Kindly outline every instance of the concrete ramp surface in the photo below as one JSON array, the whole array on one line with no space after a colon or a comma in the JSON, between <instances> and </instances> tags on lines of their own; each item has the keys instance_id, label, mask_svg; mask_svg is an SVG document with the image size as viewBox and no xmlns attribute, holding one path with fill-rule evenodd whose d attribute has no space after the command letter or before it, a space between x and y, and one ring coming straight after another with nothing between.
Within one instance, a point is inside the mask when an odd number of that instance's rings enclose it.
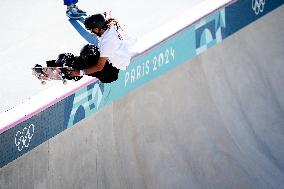
<instances>
[{"instance_id":1,"label":"concrete ramp surface","mask_svg":"<svg viewBox=\"0 0 284 189\"><path fill-rule=\"evenodd\" d=\"M98 112L77 123L71 128L59 134L18 159L0 169L0 188L53 188L74 188L168 189L178 188L209 189L279 189L284 187L284 63L284 21L283 17L284 9L283 5L227 38L207 51L180 65L105 107Z\"/></svg>"},{"instance_id":2,"label":"concrete ramp surface","mask_svg":"<svg viewBox=\"0 0 284 189\"><path fill-rule=\"evenodd\" d=\"M70 188L92 183L91 188L184 188L249 189L253 188L260 189L281 189L284 185L284 90L284 68L283 7L282 7L227 39L207 52L150 83L104 109L100 112L79 123L78 127L51 141L51 168L55 178L65 178L61 180L57 179L53 186Z\"/></svg>"}]
</instances>

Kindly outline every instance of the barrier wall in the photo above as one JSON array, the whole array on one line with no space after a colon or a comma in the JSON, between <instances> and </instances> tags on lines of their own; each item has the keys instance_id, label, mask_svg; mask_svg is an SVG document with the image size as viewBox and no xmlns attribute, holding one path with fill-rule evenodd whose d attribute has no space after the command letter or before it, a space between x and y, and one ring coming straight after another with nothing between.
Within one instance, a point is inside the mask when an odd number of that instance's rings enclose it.
<instances>
[{"instance_id":1,"label":"barrier wall","mask_svg":"<svg viewBox=\"0 0 284 189\"><path fill-rule=\"evenodd\" d=\"M10 125L4 126L5 130L1 130L0 143L0 167L2 167L68 128L72 126L90 115L95 113L108 104L126 95L130 92L152 80L164 73L174 68L180 64L187 62L194 57L220 42L237 31L275 9L283 4L282 0L265 1L263 0L240 0L238 1L232 1L231 4L227 4L192 24L178 31L166 39L133 58L132 62L126 71L121 71L117 82L110 84L104 84L99 81L94 80L86 86L80 88L66 98L57 100L55 104L41 111L37 115L23 117L20 123L17 121Z\"/></svg>"}]
</instances>

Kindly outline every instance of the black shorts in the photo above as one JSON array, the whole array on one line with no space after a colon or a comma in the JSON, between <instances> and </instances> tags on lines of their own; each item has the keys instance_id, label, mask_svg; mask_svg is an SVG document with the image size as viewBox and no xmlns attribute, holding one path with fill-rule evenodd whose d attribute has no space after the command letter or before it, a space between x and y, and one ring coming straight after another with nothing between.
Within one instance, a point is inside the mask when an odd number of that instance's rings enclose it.
<instances>
[{"instance_id":1,"label":"black shorts","mask_svg":"<svg viewBox=\"0 0 284 189\"><path fill-rule=\"evenodd\" d=\"M79 58L81 63L78 64L83 67L80 67L84 69L85 69L90 67L96 65L99 59L100 55L99 48L94 45L90 44L86 44L82 49L80 53L80 57L77 58ZM110 83L117 80L118 78L119 69L118 69L115 67L107 60L103 69L101 71L91 74L88 75L91 76L98 78L101 82L106 83Z\"/></svg>"},{"instance_id":2,"label":"black shorts","mask_svg":"<svg viewBox=\"0 0 284 189\"><path fill-rule=\"evenodd\" d=\"M117 80L118 78L119 69L115 68L117 67L112 66L112 64L108 61L106 61L105 65L103 69L103 70L100 71L92 74L89 74L90 76L98 78L102 83L110 83Z\"/></svg>"}]
</instances>

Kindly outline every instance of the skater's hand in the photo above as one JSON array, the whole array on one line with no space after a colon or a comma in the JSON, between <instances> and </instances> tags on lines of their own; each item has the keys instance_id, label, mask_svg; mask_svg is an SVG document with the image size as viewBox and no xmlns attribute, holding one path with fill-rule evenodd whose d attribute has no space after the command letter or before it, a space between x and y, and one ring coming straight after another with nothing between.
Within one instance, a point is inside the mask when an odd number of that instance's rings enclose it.
<instances>
[{"instance_id":1,"label":"skater's hand","mask_svg":"<svg viewBox=\"0 0 284 189\"><path fill-rule=\"evenodd\" d=\"M67 72L69 76L76 77L80 76L80 71L78 70L70 70Z\"/></svg>"}]
</instances>

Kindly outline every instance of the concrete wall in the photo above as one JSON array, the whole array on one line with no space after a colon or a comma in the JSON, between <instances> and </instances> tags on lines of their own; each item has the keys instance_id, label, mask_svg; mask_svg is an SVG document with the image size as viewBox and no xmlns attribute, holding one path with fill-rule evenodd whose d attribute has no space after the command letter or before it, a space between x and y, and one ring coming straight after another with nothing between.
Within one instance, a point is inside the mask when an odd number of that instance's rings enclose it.
<instances>
[{"instance_id":1,"label":"concrete wall","mask_svg":"<svg viewBox=\"0 0 284 189\"><path fill-rule=\"evenodd\" d=\"M137 89L118 100L106 106L96 113L84 119L71 128L61 133L4 167L0 171L0 188L111 188L243 188L281 188L284 183L284 144L284 110L283 86L284 80L283 53L284 48L283 33L283 6L225 40L208 51Z\"/></svg>"}]
</instances>

